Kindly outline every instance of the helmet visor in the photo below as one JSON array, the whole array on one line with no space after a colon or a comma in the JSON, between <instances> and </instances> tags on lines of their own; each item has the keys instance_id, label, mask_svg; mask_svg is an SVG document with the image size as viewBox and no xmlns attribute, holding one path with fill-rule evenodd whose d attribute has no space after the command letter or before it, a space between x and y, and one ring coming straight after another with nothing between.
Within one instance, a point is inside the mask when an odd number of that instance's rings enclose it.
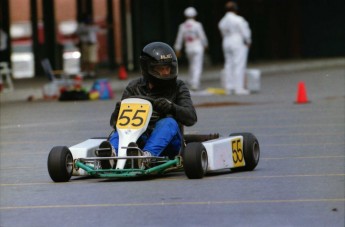
<instances>
[{"instance_id":1,"label":"helmet visor","mask_svg":"<svg viewBox=\"0 0 345 227\"><path fill-rule=\"evenodd\" d=\"M149 74L154 76L157 78L164 80L168 80L172 79L176 77L178 73L177 70L177 63L175 62L169 61L171 62L151 62L148 67L148 72Z\"/></svg>"}]
</instances>

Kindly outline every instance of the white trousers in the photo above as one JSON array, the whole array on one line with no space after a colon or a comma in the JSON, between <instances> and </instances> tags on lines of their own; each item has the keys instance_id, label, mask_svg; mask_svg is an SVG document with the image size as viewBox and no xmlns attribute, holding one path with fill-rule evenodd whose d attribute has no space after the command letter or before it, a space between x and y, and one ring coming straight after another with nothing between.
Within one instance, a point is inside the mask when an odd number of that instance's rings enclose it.
<instances>
[{"instance_id":1,"label":"white trousers","mask_svg":"<svg viewBox=\"0 0 345 227\"><path fill-rule=\"evenodd\" d=\"M192 88L196 89L200 87L200 79L203 68L203 63L204 51L195 51L191 52L187 52L186 54L188 59L189 65L189 84L190 84Z\"/></svg>"},{"instance_id":2,"label":"white trousers","mask_svg":"<svg viewBox=\"0 0 345 227\"><path fill-rule=\"evenodd\" d=\"M221 84L224 89L228 91L234 90L237 91L243 90L245 87L245 71L247 62L248 48L245 46L241 47L239 47L235 49L224 50L224 57L225 59L224 70L221 76Z\"/></svg>"}]
</instances>

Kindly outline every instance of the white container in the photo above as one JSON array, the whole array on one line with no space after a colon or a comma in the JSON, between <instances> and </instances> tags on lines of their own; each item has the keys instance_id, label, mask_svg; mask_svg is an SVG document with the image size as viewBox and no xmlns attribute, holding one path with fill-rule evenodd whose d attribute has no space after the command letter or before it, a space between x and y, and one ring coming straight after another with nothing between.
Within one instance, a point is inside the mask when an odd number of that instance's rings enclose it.
<instances>
[{"instance_id":1,"label":"white container","mask_svg":"<svg viewBox=\"0 0 345 227\"><path fill-rule=\"evenodd\" d=\"M259 92L261 87L261 82L260 84L261 76L261 71L258 69L247 69L246 72L246 88L252 92Z\"/></svg>"},{"instance_id":2,"label":"white container","mask_svg":"<svg viewBox=\"0 0 345 227\"><path fill-rule=\"evenodd\" d=\"M54 82L50 82L50 83L45 84L42 89L43 94L43 98L46 99L58 99L60 95L60 93L59 89L58 84Z\"/></svg>"}]
</instances>

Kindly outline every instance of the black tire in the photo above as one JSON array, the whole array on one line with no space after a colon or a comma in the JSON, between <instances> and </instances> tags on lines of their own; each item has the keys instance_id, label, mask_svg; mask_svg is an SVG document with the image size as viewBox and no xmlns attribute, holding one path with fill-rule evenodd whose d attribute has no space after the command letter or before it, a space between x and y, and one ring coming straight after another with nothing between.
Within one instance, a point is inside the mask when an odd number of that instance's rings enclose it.
<instances>
[{"instance_id":1,"label":"black tire","mask_svg":"<svg viewBox=\"0 0 345 227\"><path fill-rule=\"evenodd\" d=\"M243 136L243 151L244 155L245 165L244 167L233 168L230 170L235 171L251 171L255 169L258 164L260 156L260 150L259 143L256 137L251 133L234 133L230 134L230 137L235 136Z\"/></svg>"},{"instance_id":2,"label":"black tire","mask_svg":"<svg viewBox=\"0 0 345 227\"><path fill-rule=\"evenodd\" d=\"M196 142L194 142L187 144L187 145L184 149L183 160L183 164L185 173L189 179L198 179L203 178L207 170L208 165L208 161L207 152L204 146L200 143Z\"/></svg>"},{"instance_id":3,"label":"black tire","mask_svg":"<svg viewBox=\"0 0 345 227\"><path fill-rule=\"evenodd\" d=\"M68 147L64 146L57 146L52 148L49 154L47 163L49 175L54 182L68 182L70 179L72 175L73 169L73 158L71 153Z\"/></svg>"}]
</instances>

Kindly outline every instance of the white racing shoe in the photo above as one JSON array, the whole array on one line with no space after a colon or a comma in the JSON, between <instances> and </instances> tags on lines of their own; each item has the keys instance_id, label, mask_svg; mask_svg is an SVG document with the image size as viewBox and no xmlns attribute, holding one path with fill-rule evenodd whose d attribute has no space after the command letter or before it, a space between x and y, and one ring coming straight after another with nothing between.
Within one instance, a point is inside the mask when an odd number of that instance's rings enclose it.
<instances>
[{"instance_id":1,"label":"white racing shoe","mask_svg":"<svg viewBox=\"0 0 345 227\"><path fill-rule=\"evenodd\" d=\"M127 152L127 156L141 156L142 151L140 149L136 143L134 142L132 142L128 144ZM142 164L142 160L138 159L129 159L131 160L127 160L127 161L130 165L131 168L141 168ZM131 162L128 162L129 161Z\"/></svg>"},{"instance_id":2,"label":"white racing shoe","mask_svg":"<svg viewBox=\"0 0 345 227\"><path fill-rule=\"evenodd\" d=\"M250 93L250 91L246 89L237 89L239 90L235 90L235 95L249 95Z\"/></svg>"},{"instance_id":3,"label":"white racing shoe","mask_svg":"<svg viewBox=\"0 0 345 227\"><path fill-rule=\"evenodd\" d=\"M111 145L109 141L104 141L100 144L99 149L96 150L96 156L99 157L115 157L115 150L112 145ZM103 169L111 169L113 168L115 164L115 160L101 160L100 162L102 170Z\"/></svg>"},{"instance_id":4,"label":"white racing shoe","mask_svg":"<svg viewBox=\"0 0 345 227\"><path fill-rule=\"evenodd\" d=\"M137 144L133 142L132 142L128 144L127 152L127 156L137 156L152 157L152 154L148 151L143 151L139 148ZM138 159L133 159L132 158L131 163L133 162L133 165L130 166L133 168L149 168L150 166L150 158L146 159L144 158L140 158Z\"/></svg>"},{"instance_id":5,"label":"white racing shoe","mask_svg":"<svg viewBox=\"0 0 345 227\"><path fill-rule=\"evenodd\" d=\"M151 159L149 158L145 159L143 159L143 164L148 168L150 167ZM152 157L153 155L148 151L143 151L142 154L142 156L147 157Z\"/></svg>"}]
</instances>

